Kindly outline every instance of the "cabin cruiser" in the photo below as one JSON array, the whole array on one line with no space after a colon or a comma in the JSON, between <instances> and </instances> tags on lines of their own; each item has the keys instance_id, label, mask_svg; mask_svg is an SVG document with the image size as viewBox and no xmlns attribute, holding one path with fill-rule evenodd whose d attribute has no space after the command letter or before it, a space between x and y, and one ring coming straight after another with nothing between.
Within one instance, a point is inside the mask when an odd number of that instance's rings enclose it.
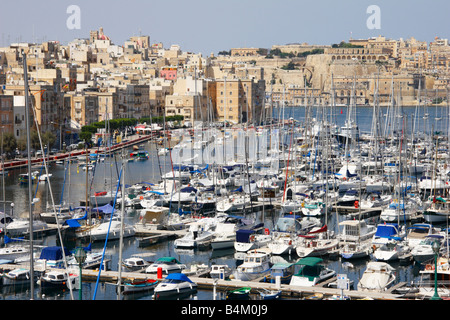
<instances>
[{"instance_id":1,"label":"cabin cruiser","mask_svg":"<svg viewBox=\"0 0 450 320\"><path fill-rule=\"evenodd\" d=\"M410 226L412 227L407 228L407 239L409 247L412 249L428 236L435 234L439 234L440 233L440 229L431 225L432 224L422 223L417 223Z\"/></svg>"},{"instance_id":2,"label":"cabin cruiser","mask_svg":"<svg viewBox=\"0 0 450 320\"><path fill-rule=\"evenodd\" d=\"M244 281L251 281L264 276L270 273L271 266L270 259L270 253L261 249L255 249L257 250L252 250L247 253L242 264L237 267L237 268L233 273L234 279Z\"/></svg>"},{"instance_id":3,"label":"cabin cruiser","mask_svg":"<svg viewBox=\"0 0 450 320\"><path fill-rule=\"evenodd\" d=\"M326 267L320 263L324 260L317 257L307 257L301 259L295 263L298 269L292 276L289 285L300 286L314 286L336 275L336 271Z\"/></svg>"},{"instance_id":4,"label":"cabin cruiser","mask_svg":"<svg viewBox=\"0 0 450 320\"><path fill-rule=\"evenodd\" d=\"M287 215L278 219L272 233L272 240L266 245L272 252L272 254L277 255L289 254L295 251L296 242L299 235L306 234L313 228L318 224L314 221L308 220L303 220L298 219L295 215Z\"/></svg>"},{"instance_id":5,"label":"cabin cruiser","mask_svg":"<svg viewBox=\"0 0 450 320\"><path fill-rule=\"evenodd\" d=\"M390 203L392 196L390 195L383 195L378 192L372 192L367 194L365 198L361 200L359 204L362 210L376 208L380 208Z\"/></svg>"},{"instance_id":6,"label":"cabin cruiser","mask_svg":"<svg viewBox=\"0 0 450 320\"><path fill-rule=\"evenodd\" d=\"M382 261L386 262L397 261L408 261L412 259L411 250L405 241L391 239L385 242L380 245L373 251L372 256L376 261Z\"/></svg>"},{"instance_id":7,"label":"cabin cruiser","mask_svg":"<svg viewBox=\"0 0 450 320\"><path fill-rule=\"evenodd\" d=\"M71 210L71 208L67 207L56 206L54 211L51 211L43 212L39 214L41 220L47 223L57 224L56 220L57 218L59 223L62 223L68 219L72 218L72 217L74 213L73 211L79 211L77 210Z\"/></svg>"},{"instance_id":8,"label":"cabin cruiser","mask_svg":"<svg viewBox=\"0 0 450 320\"><path fill-rule=\"evenodd\" d=\"M340 241L339 246L339 253L342 258L347 259L353 259L367 257L373 252L373 248L371 242L373 237L376 232L376 227L372 225L367 225L364 220L346 220L339 223L340 233L337 235Z\"/></svg>"},{"instance_id":9,"label":"cabin cruiser","mask_svg":"<svg viewBox=\"0 0 450 320\"><path fill-rule=\"evenodd\" d=\"M216 279L226 279L232 274L232 270L228 265L224 264L215 264L211 266L210 274L209 272L211 278Z\"/></svg>"},{"instance_id":10,"label":"cabin cruiser","mask_svg":"<svg viewBox=\"0 0 450 320\"><path fill-rule=\"evenodd\" d=\"M267 246L267 245L271 240L272 238L270 234L268 229L264 229L264 233L261 233L262 228L263 224L260 224L252 228L246 228L240 229L236 231L236 240L234 243L234 247L237 252L246 252L253 249L256 249Z\"/></svg>"},{"instance_id":11,"label":"cabin cruiser","mask_svg":"<svg viewBox=\"0 0 450 320\"><path fill-rule=\"evenodd\" d=\"M46 272L42 275L38 281L38 283L42 289L64 288L68 288L70 281L73 286L75 284L75 280L78 278L78 274L69 273L64 270L51 270Z\"/></svg>"},{"instance_id":12,"label":"cabin cruiser","mask_svg":"<svg viewBox=\"0 0 450 320\"><path fill-rule=\"evenodd\" d=\"M28 268L16 268L2 275L2 286L6 286L30 285L30 269ZM35 276L37 277L39 273L35 272Z\"/></svg>"},{"instance_id":13,"label":"cabin cruiser","mask_svg":"<svg viewBox=\"0 0 450 320\"><path fill-rule=\"evenodd\" d=\"M139 221L135 224L147 228L162 229L166 221L170 211L170 209L166 207L160 206L152 206L139 210Z\"/></svg>"},{"instance_id":14,"label":"cabin cruiser","mask_svg":"<svg viewBox=\"0 0 450 320\"><path fill-rule=\"evenodd\" d=\"M275 283L277 283L277 279L279 276L279 280L281 284L289 284L293 275L295 271L295 266L293 263L283 262L276 262L272 267L269 275L268 275L264 278L264 282Z\"/></svg>"},{"instance_id":15,"label":"cabin cruiser","mask_svg":"<svg viewBox=\"0 0 450 320\"><path fill-rule=\"evenodd\" d=\"M380 219L387 222L401 222L410 221L416 217L417 212L421 211L421 203L420 199L414 198L409 198L405 199L406 200L400 199L392 199L388 206L382 209L380 216Z\"/></svg>"},{"instance_id":16,"label":"cabin cruiser","mask_svg":"<svg viewBox=\"0 0 450 320\"><path fill-rule=\"evenodd\" d=\"M427 263L423 269L419 271L420 275L420 282L418 282L418 290L417 297L431 298L435 293L435 277L437 274L437 285L438 283L437 292L440 298L445 298L450 297L450 282L449 284L450 267L449 258L445 256L439 256L436 260L437 269L435 269L435 261Z\"/></svg>"},{"instance_id":17,"label":"cabin cruiser","mask_svg":"<svg viewBox=\"0 0 450 320\"><path fill-rule=\"evenodd\" d=\"M14 219L11 223L7 224L6 228L7 234L11 237L19 237L24 235L30 232L30 223L29 219ZM39 220L33 220L33 226L32 224L33 232L43 231L47 230L48 226L46 222Z\"/></svg>"},{"instance_id":18,"label":"cabin cruiser","mask_svg":"<svg viewBox=\"0 0 450 320\"><path fill-rule=\"evenodd\" d=\"M339 239L337 239L333 232L329 232L326 225L319 229L310 231L307 235L300 235L296 243L296 252L299 257L304 258L304 257L323 256L328 254L338 249L339 243Z\"/></svg>"},{"instance_id":19,"label":"cabin cruiser","mask_svg":"<svg viewBox=\"0 0 450 320\"><path fill-rule=\"evenodd\" d=\"M251 206L251 199L250 195L246 194L233 194L228 197L226 197L217 201L216 206L217 211L222 212L230 212L242 210Z\"/></svg>"},{"instance_id":20,"label":"cabin cruiser","mask_svg":"<svg viewBox=\"0 0 450 320\"><path fill-rule=\"evenodd\" d=\"M340 198L339 198L337 202L337 206L351 206L351 207L355 206L355 202L359 202L360 198L359 193L359 191L355 189L349 189L351 190L347 190L344 195Z\"/></svg>"},{"instance_id":21,"label":"cabin cruiser","mask_svg":"<svg viewBox=\"0 0 450 320\"><path fill-rule=\"evenodd\" d=\"M29 244L22 244L24 245L17 244L13 244L2 248L0 248L0 260L2 260L14 263L24 260L29 260L30 256L30 248Z\"/></svg>"},{"instance_id":22,"label":"cabin cruiser","mask_svg":"<svg viewBox=\"0 0 450 320\"><path fill-rule=\"evenodd\" d=\"M367 264L367 267L362 276L358 284L358 290L365 291L371 291L382 292L388 289L393 285L396 278L395 273L395 269L385 262L376 262L372 261Z\"/></svg>"},{"instance_id":23,"label":"cabin cruiser","mask_svg":"<svg viewBox=\"0 0 450 320\"><path fill-rule=\"evenodd\" d=\"M183 294L195 293L197 290L197 284L190 280L185 274L181 273L172 273L167 275L165 279L159 283L157 285L154 289L154 298L157 299L165 297Z\"/></svg>"},{"instance_id":24,"label":"cabin cruiser","mask_svg":"<svg viewBox=\"0 0 450 320\"><path fill-rule=\"evenodd\" d=\"M125 271L134 272L138 272L142 271L147 267L151 264L150 263L141 257L136 256L132 256L128 258L123 260L122 264L123 268Z\"/></svg>"},{"instance_id":25,"label":"cabin cruiser","mask_svg":"<svg viewBox=\"0 0 450 320\"><path fill-rule=\"evenodd\" d=\"M93 241L103 241L108 237L109 240L115 240L120 239L121 236L122 222L118 220L111 220L113 221L108 221L101 223L90 231L90 236ZM127 224L123 224L123 231L122 238L130 237L134 236L136 231L133 226Z\"/></svg>"},{"instance_id":26,"label":"cabin cruiser","mask_svg":"<svg viewBox=\"0 0 450 320\"><path fill-rule=\"evenodd\" d=\"M414 260L418 263L422 263L431 259L435 256L433 249L433 243L438 242L442 252L448 249L444 246L443 248L442 244L444 241L444 236L440 234L432 234L427 236L418 244L413 247L411 251Z\"/></svg>"},{"instance_id":27,"label":"cabin cruiser","mask_svg":"<svg viewBox=\"0 0 450 320\"><path fill-rule=\"evenodd\" d=\"M423 216L426 222L431 223L440 223L448 221L450 214L450 203L447 198L437 197L435 196L428 199L429 206L423 211Z\"/></svg>"},{"instance_id":28,"label":"cabin cruiser","mask_svg":"<svg viewBox=\"0 0 450 320\"><path fill-rule=\"evenodd\" d=\"M375 233L372 238L372 243L373 245L378 246L389 242L393 240L401 240L405 237L406 233L397 223L382 223L377 225L377 228Z\"/></svg>"},{"instance_id":29,"label":"cabin cruiser","mask_svg":"<svg viewBox=\"0 0 450 320\"><path fill-rule=\"evenodd\" d=\"M157 274L159 269L161 270L162 274L179 273L181 273L185 268L186 270L186 265L179 262L176 258L172 257L161 257L151 264L145 269L145 273L156 274Z\"/></svg>"},{"instance_id":30,"label":"cabin cruiser","mask_svg":"<svg viewBox=\"0 0 450 320\"><path fill-rule=\"evenodd\" d=\"M215 229L214 236L211 242L211 246L213 250L216 250L229 248L233 248L234 244L236 240L236 234L237 230L246 226L249 227L253 226L253 220L247 219L242 218L244 217L234 216L228 215L225 220L217 223Z\"/></svg>"},{"instance_id":31,"label":"cabin cruiser","mask_svg":"<svg viewBox=\"0 0 450 320\"><path fill-rule=\"evenodd\" d=\"M215 224L208 224L207 221L209 220L202 219L198 221L190 224L189 227L188 233L183 236L184 237L179 238L174 241L174 247L178 249L182 248L185 249L195 249L193 248L201 249L209 247L213 238L215 234Z\"/></svg>"}]
</instances>

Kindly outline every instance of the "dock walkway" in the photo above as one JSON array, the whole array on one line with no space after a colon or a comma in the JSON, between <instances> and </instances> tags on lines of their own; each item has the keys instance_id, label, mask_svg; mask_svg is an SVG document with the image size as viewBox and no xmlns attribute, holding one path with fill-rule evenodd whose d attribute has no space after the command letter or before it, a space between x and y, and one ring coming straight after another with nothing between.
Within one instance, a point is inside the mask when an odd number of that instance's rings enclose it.
<instances>
[{"instance_id":1,"label":"dock walkway","mask_svg":"<svg viewBox=\"0 0 450 320\"><path fill-rule=\"evenodd\" d=\"M339 289L322 286L305 287L301 286L293 286L286 284L276 285L278 284L253 281L227 280L223 280L201 277L189 276L190 279L197 284L199 289L211 290L215 289L219 291L227 291L243 287L251 287L254 292L263 291L264 289L271 290L282 290L282 296L289 297L297 297L302 298L315 295L334 296L343 294L352 299L362 299L367 298L377 300L397 300L402 299L397 295L387 292L375 292L352 290L343 290L343 292ZM156 274L151 274L135 272L122 272L122 279L158 279ZM118 271L102 271L100 274L100 280L105 282L118 283ZM98 277L98 271L94 270L83 270L83 281L96 281Z\"/></svg>"}]
</instances>

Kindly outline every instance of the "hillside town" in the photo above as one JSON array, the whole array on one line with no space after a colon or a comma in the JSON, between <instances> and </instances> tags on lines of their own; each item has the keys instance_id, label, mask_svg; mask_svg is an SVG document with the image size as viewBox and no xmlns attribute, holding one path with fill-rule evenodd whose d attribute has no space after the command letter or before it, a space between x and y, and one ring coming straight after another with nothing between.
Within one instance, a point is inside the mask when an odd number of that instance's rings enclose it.
<instances>
[{"instance_id":1,"label":"hillside town","mask_svg":"<svg viewBox=\"0 0 450 320\"><path fill-rule=\"evenodd\" d=\"M257 124L269 119L269 105L284 104L290 106L319 105L324 104L348 105L353 94L357 105L372 105L376 96L380 105L388 105L393 97L401 96L401 105L434 104L447 103L449 83L450 51L448 40L437 37L430 42L414 39L388 39L382 36L366 39L351 39L336 44L322 45L297 44L275 45L270 48L230 48L215 54L185 52L179 45L173 44L168 47L160 43L152 43L149 35L132 36L122 44L115 44L112 38L101 29L89 33L85 39L75 39L65 45L56 40L39 43L12 43L7 47L0 48L0 109L3 133L12 135L19 142L26 137L23 54L27 55L28 81L33 113L30 123L39 126L41 133L52 132L54 145L61 146L76 138L83 126L106 120L131 118L140 119L162 116L182 116L187 127L195 121L226 121L232 124L247 123Z\"/></svg>"}]
</instances>

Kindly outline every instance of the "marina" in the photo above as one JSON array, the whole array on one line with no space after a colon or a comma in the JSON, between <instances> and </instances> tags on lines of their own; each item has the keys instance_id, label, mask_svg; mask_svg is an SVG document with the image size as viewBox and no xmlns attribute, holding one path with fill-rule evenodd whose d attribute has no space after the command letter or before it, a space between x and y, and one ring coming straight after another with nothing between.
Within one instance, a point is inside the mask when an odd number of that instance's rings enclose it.
<instances>
[{"instance_id":1,"label":"marina","mask_svg":"<svg viewBox=\"0 0 450 320\"><path fill-rule=\"evenodd\" d=\"M354 143L340 143L328 136L328 119L316 123L306 118L303 106L285 109L285 120L273 125L248 128L239 127L223 129L171 129L171 151L162 155L157 151L169 141L155 142L163 134L147 136L119 147L107 157L98 156L89 159L90 169L82 170L87 163L78 157L61 165L54 162L47 163L51 177L33 184L33 220L40 221L39 215L52 210L52 201L61 208L77 209L68 217L34 232L35 249L61 245L61 240L74 256L76 248L90 246L109 267L101 269L101 260L82 270L82 299L114 300L124 296L128 299L155 299L153 288L138 294L117 294L117 284L131 281L164 280L159 274L119 270L120 260L133 256L141 256L149 263L160 258L173 257L186 268L180 270L197 286L182 299L209 300L225 300L229 291L246 287L251 288L249 298L255 300L263 299L259 292L276 292L279 299L369 299L380 300L429 299L431 295L420 292L423 272L433 261L418 262L411 259L388 261L396 276L389 288L378 290L358 290L358 285L369 262L374 260L374 251L381 245L372 243L378 225L397 222L402 232L388 238L391 243L402 243L413 236L411 226L426 225L423 213L425 204L432 207L434 195L442 202L449 196L445 186L449 179L444 159L436 157L447 149L447 133L429 142L427 136L415 144L423 149L414 150L410 142L412 131L405 130L404 136L384 138L386 150L376 151L390 159L385 165L370 170L364 164L372 158L370 133L360 134L358 139L346 139ZM320 264L333 271L333 275L310 286L265 281L272 265L296 265L302 258L297 253L314 251L296 250L301 246L326 244L318 240L335 240L339 245L319 250ZM28 201L25 196L29 184L19 184L19 177L26 169L20 165L3 175L5 195L3 211L15 220L26 220ZM248 230L259 225L260 232L247 236L255 242L261 234L271 238L269 243L246 252L237 251L233 245L239 230ZM31 294L28 287L11 294L11 286L5 287L4 299L28 299L30 294L45 298L68 299L79 293L77 287L72 292L67 287L53 295L43 295L39 286ZM177 248L174 243L191 231L197 237L207 228L213 232L220 229L222 234L196 248ZM392 196L383 204L367 204L364 200L375 200L375 196L365 197L367 187L377 188L371 181L376 176L389 187L387 192L382 187L378 194ZM239 280L235 272L241 265L248 273L250 268L258 269L259 265L242 265L252 250L256 252L252 259L253 263L264 257L263 273ZM426 230L442 236L439 256L447 258L447 220ZM422 176L438 174L445 185L440 190L421 188L418 182ZM228 278L212 278L207 271L214 265L227 265L232 271ZM419 158L429 165L427 170L415 176L405 164ZM4 275L19 267L27 268L27 263L6 261L1 265ZM406 220L406 207L417 195L422 204ZM397 213L395 221L382 221L383 209L390 207ZM134 145L147 152L148 158L130 161L130 154L137 151ZM128 234L112 231L118 220L133 230ZM357 198L337 204L349 189L359 191ZM372 128L372 119L358 119L361 131ZM222 206L206 207L208 196L214 205L226 199ZM306 213L300 209L314 206L324 209ZM316 117L326 115L321 107L314 107ZM369 107L357 107L361 115L367 115ZM387 163L396 163L405 170L394 170ZM35 268L39 275L49 270L48 263L43 269ZM324 125L324 130L307 131L317 125ZM12 238L29 238L27 231ZM337 130L346 120L336 118ZM407 192L402 192L400 181L407 185ZM311 135L313 143L306 144L306 135ZM202 147L196 147L195 141L205 141ZM72 265L72 273L78 274L77 265ZM212 138L223 134L222 142ZM407 108L410 114L417 112L414 108ZM285 209L287 200L291 201L289 209ZM420 152L426 148L428 157ZM149 285L156 288L156 282Z\"/></svg>"}]
</instances>

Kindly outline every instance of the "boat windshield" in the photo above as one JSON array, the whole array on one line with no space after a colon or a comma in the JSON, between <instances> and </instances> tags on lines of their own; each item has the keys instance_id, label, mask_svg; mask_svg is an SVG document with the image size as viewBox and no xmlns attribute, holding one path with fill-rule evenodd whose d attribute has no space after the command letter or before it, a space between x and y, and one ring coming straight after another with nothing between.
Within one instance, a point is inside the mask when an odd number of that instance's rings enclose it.
<instances>
[{"instance_id":1,"label":"boat windshield","mask_svg":"<svg viewBox=\"0 0 450 320\"><path fill-rule=\"evenodd\" d=\"M297 231L298 228L299 230L299 225L296 220L297 219L291 218L280 218L277 222L275 226L275 230L277 231L284 232L293 232Z\"/></svg>"}]
</instances>

